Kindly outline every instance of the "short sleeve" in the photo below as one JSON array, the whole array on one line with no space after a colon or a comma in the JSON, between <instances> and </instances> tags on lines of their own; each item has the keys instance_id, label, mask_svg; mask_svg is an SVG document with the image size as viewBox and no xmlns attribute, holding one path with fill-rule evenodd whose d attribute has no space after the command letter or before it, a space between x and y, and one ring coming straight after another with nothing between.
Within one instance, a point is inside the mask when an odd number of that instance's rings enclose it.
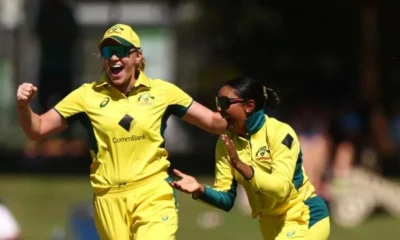
<instances>
[{"instance_id":1,"label":"short sleeve","mask_svg":"<svg viewBox=\"0 0 400 240\"><path fill-rule=\"evenodd\" d=\"M193 102L193 98L191 97L185 92L174 84L165 81L165 85L167 97L167 101L168 107L172 114L177 116L179 117L183 117Z\"/></svg>"},{"instance_id":2,"label":"short sleeve","mask_svg":"<svg viewBox=\"0 0 400 240\"><path fill-rule=\"evenodd\" d=\"M67 119L79 113L84 112L84 104L83 99L85 88L83 84L82 86L73 91L69 94L57 104L54 108L63 118Z\"/></svg>"}]
</instances>

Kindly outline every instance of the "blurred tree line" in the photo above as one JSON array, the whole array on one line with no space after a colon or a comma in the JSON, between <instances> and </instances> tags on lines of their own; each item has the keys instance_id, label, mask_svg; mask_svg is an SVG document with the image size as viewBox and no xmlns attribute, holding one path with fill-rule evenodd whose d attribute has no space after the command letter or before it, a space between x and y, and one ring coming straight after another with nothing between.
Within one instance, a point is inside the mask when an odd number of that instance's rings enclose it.
<instances>
[{"instance_id":1,"label":"blurred tree line","mask_svg":"<svg viewBox=\"0 0 400 240\"><path fill-rule=\"evenodd\" d=\"M359 82L358 69L360 26L359 5L353 1L310 1L304 2L282 1L199 1L201 12L193 23L185 26L180 29L182 33L181 43L188 42L200 45L207 45L207 55L202 72L206 77L199 79L201 86L216 91L210 84L221 83L232 75L239 74L248 76L265 81L273 87L279 87L284 96L283 105L289 108L300 101L317 101L322 104L333 104L344 99L353 97L357 90ZM185 34L190 29L196 29L195 33L189 35ZM219 73L224 70L225 75Z\"/></svg>"},{"instance_id":2,"label":"blurred tree line","mask_svg":"<svg viewBox=\"0 0 400 240\"><path fill-rule=\"evenodd\" d=\"M330 130L334 141L342 141L345 134L340 126L343 114L354 113L360 117L359 125L360 139L375 146L381 159L386 159L386 169L395 170L399 164L397 147L391 147L388 139L392 133L391 122L399 113L400 107L397 95L399 84L397 80L399 76L398 58L399 48L399 32L393 23L398 22L399 18L400 3L394 0L382 1L371 0L359 1L320 1L316 0L304 1L197 1L200 11L192 22L178 26L179 46L203 57L195 63L202 65L197 80L198 91L195 95L201 102L213 107L214 102L210 96L214 96L223 82L236 75L245 75L267 82L271 87L281 89L282 101L278 111L279 118L286 121L299 108L306 106L310 109L319 109L331 116L332 124ZM214 138L193 128L199 138L205 139ZM379 112L384 114L382 121L376 121ZM209 155L211 159L213 146L211 144ZM357 147L365 143L354 142ZM194 63L184 63L183 59L181 65ZM193 45L200 46L193 49ZM184 74L177 76L188 76Z\"/></svg>"},{"instance_id":3,"label":"blurred tree line","mask_svg":"<svg viewBox=\"0 0 400 240\"><path fill-rule=\"evenodd\" d=\"M183 56L178 64L177 75L181 82L187 81L190 76L193 63L200 66L196 79L195 99L214 109L214 98L221 84L233 76L244 75L266 82L273 88L278 88L282 95L282 101L278 111L273 111L283 120L287 120L298 107L306 105L315 106L331 109L343 105L351 99L359 98L360 72L359 60L360 54L360 43L361 5L353 1L310 1L304 2L282 1L197 1L198 11L192 21L177 25L179 56ZM206 144L208 151L204 151L204 147L195 155L202 159L201 163L186 160L178 161L184 167L192 170L213 169L214 146L217 136L213 136L187 125L196 137L194 141ZM197 57L188 62L190 54ZM180 1L170 1L173 5Z\"/></svg>"},{"instance_id":4,"label":"blurred tree line","mask_svg":"<svg viewBox=\"0 0 400 240\"><path fill-rule=\"evenodd\" d=\"M375 0L355 1L336 0L328 1L311 0L307 1L260 1L255 0L237 1L219 0L221 1L198 0L190 2L197 8L191 12L191 21L181 21L171 26L176 33L178 57L176 70L177 83L185 88L186 82L191 82L192 88L189 92L195 99L211 108L215 108L214 98L221 84L233 76L244 75L267 82L271 87L281 89L282 101L277 113L282 120L289 119L294 111L301 106L310 106L322 108L331 111L344 106L351 108L361 103L364 109L363 89L365 85L377 93L371 102L367 102L366 108L382 104L388 113L400 112L397 96L399 69L399 34L395 24L399 19L398 13L400 3L394 0L380 1ZM185 124L194 138L197 148L188 156L171 155L172 164L184 170L210 173L214 165L214 146L217 137ZM90 161L86 155L87 161L78 160L76 165L65 159L65 171L88 171L86 166ZM180 4L188 1L166 0L171 9L177 9ZM377 18L371 18L365 10L368 6L376 12ZM50 165L48 170L58 168L62 162L57 161ZM368 85L364 76L370 76L375 85ZM172 18L178 18L178 11L171 10ZM375 34L370 28L375 24L377 28ZM376 70L371 75L370 67Z\"/></svg>"}]
</instances>

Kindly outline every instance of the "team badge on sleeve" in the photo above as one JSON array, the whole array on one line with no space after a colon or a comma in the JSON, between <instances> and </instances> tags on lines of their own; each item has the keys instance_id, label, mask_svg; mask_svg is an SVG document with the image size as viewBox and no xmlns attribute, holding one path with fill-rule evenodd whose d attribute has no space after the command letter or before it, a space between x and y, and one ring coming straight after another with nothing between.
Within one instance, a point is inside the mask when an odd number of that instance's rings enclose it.
<instances>
[{"instance_id":1,"label":"team badge on sleeve","mask_svg":"<svg viewBox=\"0 0 400 240\"><path fill-rule=\"evenodd\" d=\"M292 145L294 139L293 138L290 134L287 134L284 139L283 138L282 144L286 146L290 149L291 149Z\"/></svg>"},{"instance_id":2,"label":"team badge on sleeve","mask_svg":"<svg viewBox=\"0 0 400 240\"><path fill-rule=\"evenodd\" d=\"M261 149L260 147L256 153L256 160L271 160L270 150L266 147L268 146L262 146Z\"/></svg>"}]
</instances>

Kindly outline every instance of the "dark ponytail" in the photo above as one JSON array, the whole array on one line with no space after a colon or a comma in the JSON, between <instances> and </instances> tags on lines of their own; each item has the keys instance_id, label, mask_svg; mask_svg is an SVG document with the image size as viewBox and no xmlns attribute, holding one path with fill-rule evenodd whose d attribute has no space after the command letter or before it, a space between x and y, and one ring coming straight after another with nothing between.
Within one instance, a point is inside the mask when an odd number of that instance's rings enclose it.
<instances>
[{"instance_id":1,"label":"dark ponytail","mask_svg":"<svg viewBox=\"0 0 400 240\"><path fill-rule=\"evenodd\" d=\"M275 90L271 88L268 88L266 84L263 85L263 90L264 96L266 100L265 103L265 107L267 107L276 108L280 102L280 94L279 90Z\"/></svg>"}]
</instances>

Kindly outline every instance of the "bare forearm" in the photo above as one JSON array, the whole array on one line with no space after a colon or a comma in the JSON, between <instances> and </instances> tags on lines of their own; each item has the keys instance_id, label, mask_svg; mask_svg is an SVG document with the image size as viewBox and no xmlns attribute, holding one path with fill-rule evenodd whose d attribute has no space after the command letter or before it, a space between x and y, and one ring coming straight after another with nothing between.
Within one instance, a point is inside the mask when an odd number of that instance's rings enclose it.
<instances>
[{"instance_id":1,"label":"bare forearm","mask_svg":"<svg viewBox=\"0 0 400 240\"><path fill-rule=\"evenodd\" d=\"M254 171L252 167L244 163L240 160L239 159L234 165L233 167L247 180L249 180L253 177L254 173Z\"/></svg>"},{"instance_id":2,"label":"bare forearm","mask_svg":"<svg viewBox=\"0 0 400 240\"><path fill-rule=\"evenodd\" d=\"M41 123L40 116L33 112L31 108L29 106L26 106L22 107L18 107L19 122L21 127L23 130L26 136L32 140L40 140L40 125Z\"/></svg>"},{"instance_id":3,"label":"bare forearm","mask_svg":"<svg viewBox=\"0 0 400 240\"><path fill-rule=\"evenodd\" d=\"M227 121L222 117L220 113L214 112L200 104L195 101L189 108L186 113L182 118L184 120L191 124L200 128L208 132L215 134L221 134L225 132L227 127Z\"/></svg>"},{"instance_id":4,"label":"bare forearm","mask_svg":"<svg viewBox=\"0 0 400 240\"><path fill-rule=\"evenodd\" d=\"M221 134L226 132L227 127L227 123L226 119L223 118L220 113L216 112L214 112L212 117L213 133L217 134Z\"/></svg>"}]
</instances>

